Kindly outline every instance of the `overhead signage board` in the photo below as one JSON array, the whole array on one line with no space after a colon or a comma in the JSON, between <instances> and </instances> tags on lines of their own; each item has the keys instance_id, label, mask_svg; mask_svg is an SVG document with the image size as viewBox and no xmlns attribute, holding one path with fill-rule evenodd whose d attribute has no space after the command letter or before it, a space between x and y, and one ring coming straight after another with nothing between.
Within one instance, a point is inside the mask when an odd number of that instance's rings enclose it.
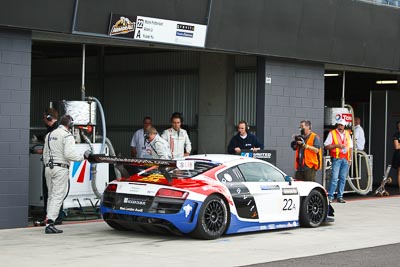
<instances>
[{"instance_id":1,"label":"overhead signage board","mask_svg":"<svg viewBox=\"0 0 400 267\"><path fill-rule=\"evenodd\" d=\"M199 47L204 47L207 27L206 25L196 24L184 22L174 21L149 17L137 16L136 23L136 28L134 36L134 39L139 41L156 42L170 44L190 46Z\"/></svg>"}]
</instances>

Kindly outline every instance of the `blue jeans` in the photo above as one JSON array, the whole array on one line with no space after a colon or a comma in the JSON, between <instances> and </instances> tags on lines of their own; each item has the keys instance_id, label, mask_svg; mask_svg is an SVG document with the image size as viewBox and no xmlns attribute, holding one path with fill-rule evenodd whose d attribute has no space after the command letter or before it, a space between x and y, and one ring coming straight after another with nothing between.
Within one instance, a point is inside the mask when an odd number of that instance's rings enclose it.
<instances>
[{"instance_id":1,"label":"blue jeans","mask_svg":"<svg viewBox=\"0 0 400 267\"><path fill-rule=\"evenodd\" d=\"M344 158L340 159L334 158L332 158L332 169L330 183L328 193L328 198L333 201L336 188L338 187L337 199L338 198L343 198L343 194L347 176L349 167L348 161ZM339 181L339 186L338 183L338 179Z\"/></svg>"}]
</instances>

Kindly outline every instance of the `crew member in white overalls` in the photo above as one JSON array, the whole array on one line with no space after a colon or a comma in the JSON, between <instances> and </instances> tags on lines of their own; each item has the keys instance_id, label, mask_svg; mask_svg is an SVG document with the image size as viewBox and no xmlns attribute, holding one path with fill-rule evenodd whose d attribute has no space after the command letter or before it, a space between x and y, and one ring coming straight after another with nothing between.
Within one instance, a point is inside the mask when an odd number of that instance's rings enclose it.
<instances>
[{"instance_id":1,"label":"crew member in white overalls","mask_svg":"<svg viewBox=\"0 0 400 267\"><path fill-rule=\"evenodd\" d=\"M61 119L59 127L46 135L43 153L43 158L45 166L45 174L48 191L47 214L47 218L48 218L45 230L45 234L60 233L64 232L58 229L53 225L59 213L60 208L68 191L69 167L70 161L82 161L90 155L90 150L86 151L84 155L76 153L75 146L75 139L69 130L73 125L73 121L72 117L68 115L64 115Z\"/></svg>"},{"instance_id":2,"label":"crew member in white overalls","mask_svg":"<svg viewBox=\"0 0 400 267\"><path fill-rule=\"evenodd\" d=\"M150 127L146 132L146 138L147 142L151 149L151 152L152 158L157 159L165 159L169 160L172 159L172 156L168 142L159 136L155 128L154 127Z\"/></svg>"}]
</instances>

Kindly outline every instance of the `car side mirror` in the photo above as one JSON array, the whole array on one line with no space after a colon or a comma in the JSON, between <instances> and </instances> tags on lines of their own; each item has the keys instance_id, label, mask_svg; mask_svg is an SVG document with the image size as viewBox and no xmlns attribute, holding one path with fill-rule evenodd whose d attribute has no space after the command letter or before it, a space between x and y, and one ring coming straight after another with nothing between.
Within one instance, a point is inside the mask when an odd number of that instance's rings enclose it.
<instances>
[{"instance_id":1,"label":"car side mirror","mask_svg":"<svg viewBox=\"0 0 400 267\"><path fill-rule=\"evenodd\" d=\"M285 181L289 183L289 185L292 185L293 179L291 176L285 176Z\"/></svg>"}]
</instances>

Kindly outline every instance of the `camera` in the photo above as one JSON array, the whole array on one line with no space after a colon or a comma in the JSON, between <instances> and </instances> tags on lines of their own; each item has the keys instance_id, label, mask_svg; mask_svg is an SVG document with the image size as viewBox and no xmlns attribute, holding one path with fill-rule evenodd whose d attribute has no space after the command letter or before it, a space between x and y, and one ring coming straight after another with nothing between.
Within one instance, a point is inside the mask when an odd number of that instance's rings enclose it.
<instances>
[{"instance_id":1,"label":"camera","mask_svg":"<svg viewBox=\"0 0 400 267\"><path fill-rule=\"evenodd\" d=\"M295 150L300 146L304 145L305 141L304 142L304 137L301 135L295 134L293 135L292 136L293 140L290 144L291 148L294 150ZM300 140L300 144L298 143Z\"/></svg>"},{"instance_id":2,"label":"camera","mask_svg":"<svg viewBox=\"0 0 400 267\"><path fill-rule=\"evenodd\" d=\"M300 142L304 143L304 139L302 135L295 135L294 137L295 141L302 141Z\"/></svg>"}]
</instances>

